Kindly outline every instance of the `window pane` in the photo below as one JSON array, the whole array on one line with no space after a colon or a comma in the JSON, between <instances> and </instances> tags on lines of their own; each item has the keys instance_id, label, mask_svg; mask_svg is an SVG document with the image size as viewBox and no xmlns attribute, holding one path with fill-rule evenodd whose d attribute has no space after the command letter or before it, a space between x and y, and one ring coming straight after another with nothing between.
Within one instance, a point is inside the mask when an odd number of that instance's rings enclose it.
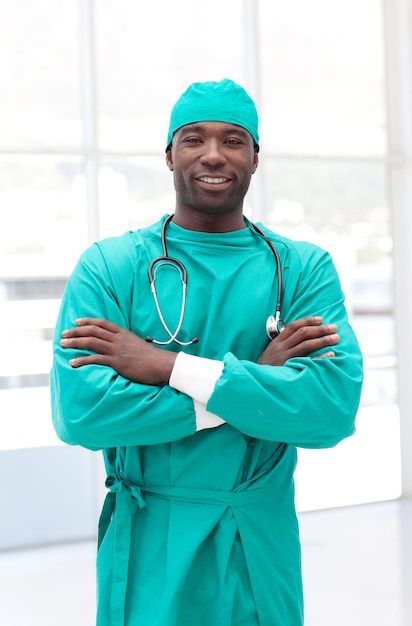
<instances>
[{"instance_id":1,"label":"window pane","mask_svg":"<svg viewBox=\"0 0 412 626\"><path fill-rule=\"evenodd\" d=\"M58 310L59 301L67 275L71 272L80 252L86 245L87 226L84 177L80 163L36 162L2 162L0 167L0 324L9 331L2 345L2 358L0 362L0 389L47 384L51 360L51 337Z\"/></svg>"},{"instance_id":2,"label":"window pane","mask_svg":"<svg viewBox=\"0 0 412 626\"><path fill-rule=\"evenodd\" d=\"M40 386L36 387L0 389L0 450L27 448L56 445L61 444L52 426L50 403L50 392L47 386ZM51 468L52 473L55 468Z\"/></svg>"},{"instance_id":3,"label":"window pane","mask_svg":"<svg viewBox=\"0 0 412 626\"><path fill-rule=\"evenodd\" d=\"M386 262L391 259L392 244L386 173L385 165L378 162L342 161L299 159L293 160L264 157L259 165L263 175L266 218L273 226L281 227L285 234L294 238L308 238L325 245L329 249L336 247L336 254L340 246L346 263L348 263L348 253L353 251L355 262L369 263ZM352 243L349 250L344 242L348 237Z\"/></svg>"},{"instance_id":4,"label":"window pane","mask_svg":"<svg viewBox=\"0 0 412 626\"><path fill-rule=\"evenodd\" d=\"M1 29L0 46L0 98L2 114L0 118L0 149L12 151L23 150L62 150L80 147L81 140L79 83L78 16L78 1L60 2L56 0L13 0L13 2L2 2L0 10Z\"/></svg>"},{"instance_id":5,"label":"window pane","mask_svg":"<svg viewBox=\"0 0 412 626\"><path fill-rule=\"evenodd\" d=\"M261 85L262 138L267 149L278 153L313 154L366 154L383 155L386 143L386 122L383 85L384 59L382 29L382 3L375 0L348 0L344 3L327 0L291 0L286 3L279 0L260 0L260 51L263 79Z\"/></svg>"},{"instance_id":6,"label":"window pane","mask_svg":"<svg viewBox=\"0 0 412 626\"><path fill-rule=\"evenodd\" d=\"M127 230L133 230L151 224L165 214L174 211L175 198L172 174L167 168L164 157L141 157L123 161L108 161L103 163L99 176L100 216L100 233L102 237L122 234Z\"/></svg>"},{"instance_id":7,"label":"window pane","mask_svg":"<svg viewBox=\"0 0 412 626\"><path fill-rule=\"evenodd\" d=\"M86 188L82 165L78 162L56 162L45 159L24 160L22 156L21 160L0 162L0 254L1 260L0 275L2 279L25 276L34 276L65 275L71 270L79 252L85 245L87 232Z\"/></svg>"},{"instance_id":8,"label":"window pane","mask_svg":"<svg viewBox=\"0 0 412 626\"><path fill-rule=\"evenodd\" d=\"M298 510L302 511L344 506L399 498L401 494L400 439L399 408L393 404L369 407L361 407L358 413L356 424L357 430L354 436L344 440L335 448L319 450L298 449L299 460L295 476L296 484L296 505Z\"/></svg>"},{"instance_id":9,"label":"window pane","mask_svg":"<svg viewBox=\"0 0 412 626\"><path fill-rule=\"evenodd\" d=\"M133 0L98 0L96 4L97 28L97 48L100 115L99 120L100 144L103 149L116 150L160 152L165 147L168 125L168 113L173 103L192 81L219 80L226 76L243 83L242 60L244 41L242 30L242 11L237 0L220 1L212 0L207 3L197 3L192 0L180 0L173 2L162 0L142 4Z\"/></svg>"}]
</instances>

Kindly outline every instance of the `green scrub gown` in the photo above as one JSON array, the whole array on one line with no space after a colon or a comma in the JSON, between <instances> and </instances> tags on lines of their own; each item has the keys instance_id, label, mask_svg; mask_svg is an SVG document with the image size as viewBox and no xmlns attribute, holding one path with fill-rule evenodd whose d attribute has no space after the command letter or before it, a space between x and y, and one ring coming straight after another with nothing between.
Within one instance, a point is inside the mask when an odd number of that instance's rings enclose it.
<instances>
[{"instance_id":1,"label":"green scrub gown","mask_svg":"<svg viewBox=\"0 0 412 626\"><path fill-rule=\"evenodd\" d=\"M353 433L362 380L362 362L359 347L348 321L338 277L328 253L308 243L293 242L264 229L279 251L283 273L283 316L286 322L309 315L321 315L326 323L337 323L341 340L332 359L292 358L282 368L255 364L268 341L265 331L266 317L274 312L277 292L276 264L268 245L249 229L221 234L187 231L171 223L167 231L168 253L184 262L188 272L187 301L180 339L200 338L198 343L182 348L172 344L164 348L224 361L224 368L206 408L226 421L221 427L196 432L193 399L167 385L148 386L131 382L105 366L90 365L73 370L67 362L81 351L60 348L60 331L73 325L75 318L86 316L105 318L145 338L169 339L159 320L146 273L151 259L162 255L160 234L164 218L153 226L94 244L82 256L67 285L55 333L53 369L51 375L53 423L61 440L104 452L109 492L101 515L97 563L98 595L97 626L300 626L303 622L299 532L294 506L293 474L296 462L296 447L319 448L333 446ZM157 274L156 284L161 310L170 329L176 329L181 305L181 281L175 269L163 266Z\"/></svg>"}]
</instances>

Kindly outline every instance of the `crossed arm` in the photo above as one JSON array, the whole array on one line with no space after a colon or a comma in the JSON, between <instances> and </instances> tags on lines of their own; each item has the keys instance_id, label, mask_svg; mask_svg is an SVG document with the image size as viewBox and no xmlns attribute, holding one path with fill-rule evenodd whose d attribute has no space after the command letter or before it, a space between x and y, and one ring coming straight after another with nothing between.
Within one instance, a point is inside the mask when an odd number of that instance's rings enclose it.
<instances>
[{"instance_id":1,"label":"crossed arm","mask_svg":"<svg viewBox=\"0 0 412 626\"><path fill-rule=\"evenodd\" d=\"M170 352L156 347L131 332L104 319L90 318L80 318L75 321L75 326L62 332L60 344L63 348L72 348L92 351L92 354L70 359L70 365L75 368L91 364L109 366L122 376L131 381L148 385L168 384L178 352ZM322 318L317 316L298 319L290 323L281 334L268 344L256 362L263 365L283 366L289 358L309 356L320 350L325 350L318 358L329 358L335 355L332 349L340 340L335 324L322 324Z\"/></svg>"}]
</instances>

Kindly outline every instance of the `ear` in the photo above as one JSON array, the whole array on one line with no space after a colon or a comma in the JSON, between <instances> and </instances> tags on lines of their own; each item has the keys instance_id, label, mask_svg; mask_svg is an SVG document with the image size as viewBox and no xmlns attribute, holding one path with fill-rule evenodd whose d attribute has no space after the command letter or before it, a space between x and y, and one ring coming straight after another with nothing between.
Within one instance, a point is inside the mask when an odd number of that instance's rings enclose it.
<instances>
[{"instance_id":1,"label":"ear","mask_svg":"<svg viewBox=\"0 0 412 626\"><path fill-rule=\"evenodd\" d=\"M252 168L252 173L253 175L256 171L258 166L259 161L258 152L255 151L254 154Z\"/></svg>"},{"instance_id":2,"label":"ear","mask_svg":"<svg viewBox=\"0 0 412 626\"><path fill-rule=\"evenodd\" d=\"M166 163L170 171L173 171L173 167L172 152L170 148L166 153Z\"/></svg>"}]
</instances>

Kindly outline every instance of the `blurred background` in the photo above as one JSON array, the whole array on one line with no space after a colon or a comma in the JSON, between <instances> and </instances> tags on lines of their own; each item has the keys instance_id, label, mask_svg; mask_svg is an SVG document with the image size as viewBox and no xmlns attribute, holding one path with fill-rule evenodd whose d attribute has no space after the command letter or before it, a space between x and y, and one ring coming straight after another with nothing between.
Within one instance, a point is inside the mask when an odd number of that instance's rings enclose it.
<instances>
[{"instance_id":1,"label":"blurred background","mask_svg":"<svg viewBox=\"0 0 412 626\"><path fill-rule=\"evenodd\" d=\"M365 381L356 435L329 451L300 450L296 481L298 514L335 510L374 503L407 503L412 496L412 415L409 314L412 301L410 236L412 191L412 0L230 0L201 3L191 0L138 2L131 0L16 0L0 4L0 319L2 331L0 358L0 468L2 472L0 538L5 573L10 569L10 552L61 543L93 541L104 490L104 476L99 454L60 444L51 427L48 381L51 364L51 339L65 282L83 249L95 240L144 226L173 211L174 191L171 176L163 161L170 107L191 82L229 77L243 85L255 99L260 113L261 163L247 198L246 215L289 237L312 241L331 252L341 277L351 321L359 339L365 359ZM23 625L9 611L5 626ZM387 626L404 623L392 617Z\"/></svg>"}]
</instances>

